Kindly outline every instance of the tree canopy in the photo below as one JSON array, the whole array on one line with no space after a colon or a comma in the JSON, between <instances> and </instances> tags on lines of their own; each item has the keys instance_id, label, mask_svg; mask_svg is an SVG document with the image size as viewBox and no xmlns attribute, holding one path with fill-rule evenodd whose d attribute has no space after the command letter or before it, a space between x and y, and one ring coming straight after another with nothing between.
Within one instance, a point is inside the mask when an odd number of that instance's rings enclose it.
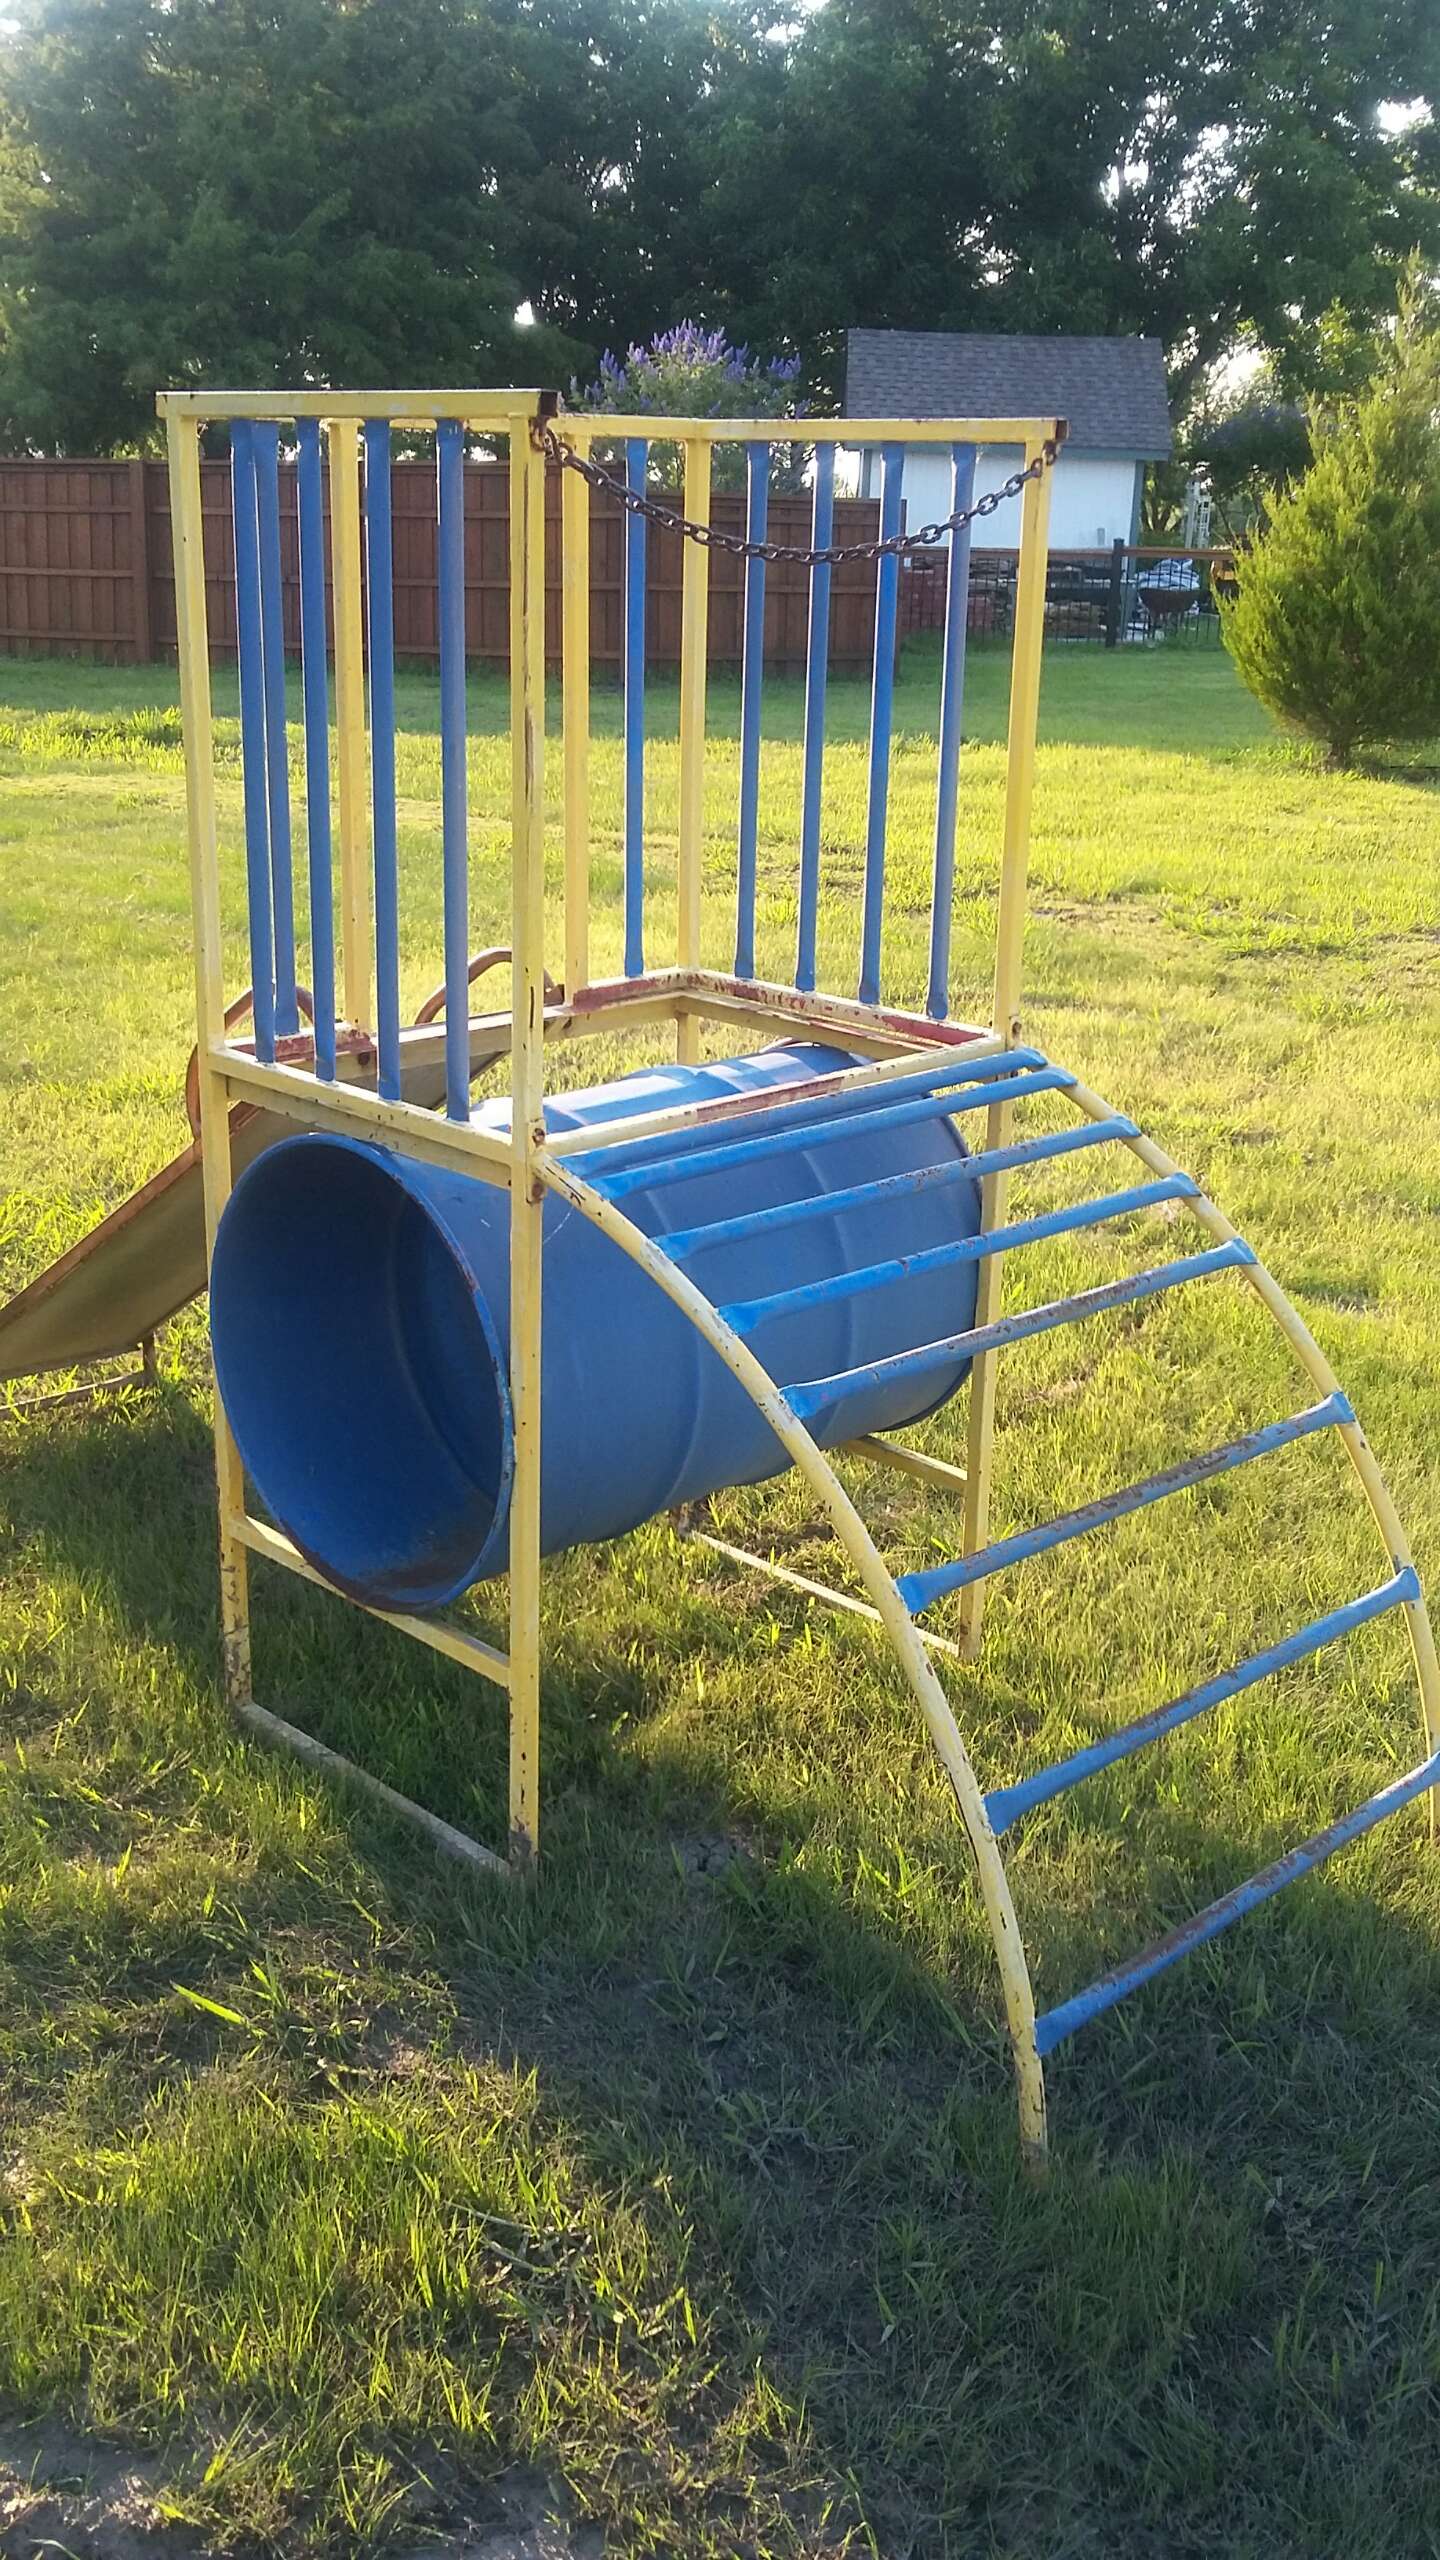
<instances>
[{"instance_id":1,"label":"tree canopy","mask_svg":"<svg viewBox=\"0 0 1440 2560\"><path fill-rule=\"evenodd\" d=\"M1394 268L1413 245L1440 257L1440 13L1430 0L872 0L831 0L807 13L754 0L12 0L0 46L0 435L47 449L111 449L147 436L158 383L563 380L683 319L801 362L815 397L838 393L850 325L1144 331L1163 339L1177 393L1229 348L1248 339L1296 378L1335 305L1363 321L1391 301Z\"/></svg>"}]
</instances>

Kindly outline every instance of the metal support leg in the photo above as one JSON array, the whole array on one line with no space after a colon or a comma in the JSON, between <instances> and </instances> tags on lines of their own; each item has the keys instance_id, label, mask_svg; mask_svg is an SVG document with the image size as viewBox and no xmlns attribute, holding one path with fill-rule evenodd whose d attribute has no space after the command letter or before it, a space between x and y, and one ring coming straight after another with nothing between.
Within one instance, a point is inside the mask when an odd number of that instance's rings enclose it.
<instances>
[{"instance_id":1,"label":"metal support leg","mask_svg":"<svg viewBox=\"0 0 1440 2560\"><path fill-rule=\"evenodd\" d=\"M195 922L195 961L201 1142L208 1258L232 1182L228 1099L223 1077L213 1064L211 1050L224 1036L223 952L220 921L198 426L171 415L167 427L172 512L175 529L178 657L186 757L188 834ZM214 1438L219 1513L220 1601L224 1697L232 1709L252 1694L247 1559L229 1524L245 1510L242 1461L216 1394Z\"/></svg>"},{"instance_id":2,"label":"metal support leg","mask_svg":"<svg viewBox=\"0 0 1440 2560\"><path fill-rule=\"evenodd\" d=\"M1028 480L1023 493L1009 715L1004 833L997 922L993 1025L997 1037L1013 1043L1019 1037L1019 1003L1046 586L1050 472ZM977 1553L988 1540L995 1401L995 1356L984 1351L976 1356L971 1376L964 1518L964 1552ZM984 1584L978 1581L966 1589L960 1605L960 1643L967 1659L978 1655L982 1635ZM1000 1264L993 1260L980 1266L975 1323L986 1326L999 1314ZM982 1226L991 1226L1003 1219L1007 1175L1000 1171L982 1185ZM986 1147L992 1150L1005 1144L1009 1108L1002 1105L987 1114ZM1036 463L1040 448L1031 445L1026 452L1027 465Z\"/></svg>"},{"instance_id":3,"label":"metal support leg","mask_svg":"<svg viewBox=\"0 0 1440 2560\"><path fill-rule=\"evenodd\" d=\"M544 674L544 464L530 441L528 416L518 415L510 424L512 813L512 1154L510 1270L511 1304L510 1382L514 1435L509 1571L510 1745L510 1845L513 1864L523 1871L533 1862L539 1846L541 1349L543 1193L535 1173L536 1152L543 1144L544 881L543 800Z\"/></svg>"}]
</instances>

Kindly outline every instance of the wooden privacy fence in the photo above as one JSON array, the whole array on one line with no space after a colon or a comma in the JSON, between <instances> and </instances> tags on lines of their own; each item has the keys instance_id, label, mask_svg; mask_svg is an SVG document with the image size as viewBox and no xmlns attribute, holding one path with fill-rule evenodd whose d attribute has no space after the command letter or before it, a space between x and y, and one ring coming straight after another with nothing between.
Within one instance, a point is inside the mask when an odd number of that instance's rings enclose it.
<instances>
[{"instance_id":1,"label":"wooden privacy fence","mask_svg":"<svg viewBox=\"0 0 1440 2560\"><path fill-rule=\"evenodd\" d=\"M177 642L167 472L161 461L0 461L0 652L36 656L84 655L123 665L173 657ZM466 649L473 661L503 669L508 659L509 595L508 469L503 463L466 465ZM396 658L424 662L437 659L436 489L433 463L416 461L392 466ZM228 462L202 464L207 603L213 654L234 657L235 593ZM592 499L591 580L592 663L619 669L622 619L623 528L619 506L598 493ZM832 577L831 664L839 669L868 669L873 653L875 569L862 562L838 565ZM802 565L772 564L766 579L765 654L769 666L800 671L805 665L810 575ZM648 654L652 665L679 661L682 540L652 525L648 547ZM709 651L712 664L740 662L743 562L714 550L710 567ZM296 490L294 466L282 465L280 481L286 647L299 650ZM560 644L559 489L555 473L548 478L547 651L558 661ZM810 496L775 494L770 500L769 539L803 544L810 534ZM878 528L878 501L841 499L835 507L835 541L869 541ZM743 531L744 496L720 494L712 505L716 523Z\"/></svg>"}]
</instances>

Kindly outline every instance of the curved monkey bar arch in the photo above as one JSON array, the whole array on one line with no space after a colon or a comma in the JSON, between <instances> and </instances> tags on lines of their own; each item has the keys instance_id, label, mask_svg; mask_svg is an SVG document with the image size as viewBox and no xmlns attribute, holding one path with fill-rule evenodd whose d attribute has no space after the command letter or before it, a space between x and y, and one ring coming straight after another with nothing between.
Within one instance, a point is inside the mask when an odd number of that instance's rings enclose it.
<instances>
[{"instance_id":1,"label":"curved monkey bar arch","mask_svg":"<svg viewBox=\"0 0 1440 2560\"><path fill-rule=\"evenodd\" d=\"M857 1572L917 1704L951 1788L970 1847L1000 1977L1014 2068L1022 2154L1034 2174L1043 2173L1048 2148L1044 2055L1071 2032L1424 1790L1431 1793L1432 1823L1440 1772L1440 1661L1405 1534L1378 1463L1327 1359L1280 1288L1228 1219L1164 1150L1116 1114L1096 1093L1066 1076L1062 1090L1081 1118L1107 1131L1167 1187L1183 1183L1182 1202L1221 1249L1218 1255L1184 1258L1169 1268L1182 1278L1206 1276L1192 1264L1239 1270L1322 1399L1297 1425L1337 1428L1371 1509L1391 1571L1386 1583L1239 1667L1015 1787L984 1791L904 1590L907 1582L944 1587L945 1574L895 1578L864 1519L796 1408L797 1397L778 1386L749 1344L658 1240L645 1235L601 1189L552 1159L541 1170L542 1181L632 1259L697 1328L748 1393L825 1509L831 1529ZM1363 1806L1092 1987L1037 2017L1033 1982L998 1836L1021 1812L1397 1606L1406 1617L1427 1750L1417 1769ZM1279 1425L1202 1460L1103 1501L1057 1525L1066 1536L1084 1534L1123 1512L1301 1436L1300 1427ZM1126 1299L1124 1283L1037 1311L1050 1324L1080 1321ZM1048 1540L1043 1531L1012 1542L1031 1553ZM1017 1339L1028 1329L1022 1316L1010 1320Z\"/></svg>"}]
</instances>

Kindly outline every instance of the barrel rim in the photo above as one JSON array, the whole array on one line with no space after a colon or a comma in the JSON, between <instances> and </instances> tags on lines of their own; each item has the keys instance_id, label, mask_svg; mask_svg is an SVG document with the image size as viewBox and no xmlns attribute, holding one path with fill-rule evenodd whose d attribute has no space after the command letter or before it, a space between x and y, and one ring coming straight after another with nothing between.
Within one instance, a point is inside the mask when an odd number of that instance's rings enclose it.
<instances>
[{"instance_id":1,"label":"barrel rim","mask_svg":"<svg viewBox=\"0 0 1440 2560\"><path fill-rule=\"evenodd\" d=\"M258 1176L274 1180L274 1159L321 1151L361 1160L402 1192L452 1262L463 1284L481 1334L495 1396L499 1429L499 1459L490 1521L483 1540L455 1579L432 1594L377 1599L375 1585L344 1574L311 1546L262 1491L262 1499L298 1552L338 1592L381 1614L426 1614L447 1606L504 1567L514 1472L514 1421L507 1361L491 1306L456 1235L431 1195L410 1177L422 1170L417 1161L343 1132L300 1129L263 1150L237 1179L225 1208L226 1218ZM225 1403L215 1351L213 1313L210 1328L217 1392Z\"/></svg>"}]
</instances>

